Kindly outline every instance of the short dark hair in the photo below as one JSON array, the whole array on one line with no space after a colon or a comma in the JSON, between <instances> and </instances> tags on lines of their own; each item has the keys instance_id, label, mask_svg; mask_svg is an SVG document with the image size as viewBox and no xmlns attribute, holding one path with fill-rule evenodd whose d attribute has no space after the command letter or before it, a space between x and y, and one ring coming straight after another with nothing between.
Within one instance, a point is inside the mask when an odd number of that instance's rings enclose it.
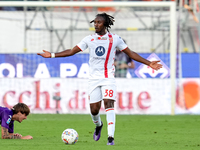
<instances>
[{"instance_id":1,"label":"short dark hair","mask_svg":"<svg viewBox=\"0 0 200 150\"><path fill-rule=\"evenodd\" d=\"M105 22L104 21L104 26L105 26L107 31L109 32L109 28L111 28L111 25L114 25L114 21L115 21L113 16L109 15L105 13L100 13L102 14L97 14L96 17L98 17L99 16L104 18ZM93 20L89 23L93 23L95 21Z\"/></svg>"},{"instance_id":2,"label":"short dark hair","mask_svg":"<svg viewBox=\"0 0 200 150\"><path fill-rule=\"evenodd\" d=\"M27 117L29 115L30 111L29 107L25 104L23 103L19 103L15 105L14 105L12 109L13 113L13 114L17 114L18 112L22 112L21 113L26 115Z\"/></svg>"}]
</instances>

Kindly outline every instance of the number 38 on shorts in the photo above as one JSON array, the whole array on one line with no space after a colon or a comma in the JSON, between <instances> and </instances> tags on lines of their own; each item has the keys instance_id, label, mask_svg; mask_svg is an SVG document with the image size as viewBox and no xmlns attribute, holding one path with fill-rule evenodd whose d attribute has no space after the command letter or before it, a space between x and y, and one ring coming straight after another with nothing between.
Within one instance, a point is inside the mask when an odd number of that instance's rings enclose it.
<instances>
[{"instance_id":1,"label":"number 38 on shorts","mask_svg":"<svg viewBox=\"0 0 200 150\"><path fill-rule=\"evenodd\" d=\"M103 99L111 99L116 100L116 87L114 86L102 86L102 90L101 88L102 92Z\"/></svg>"},{"instance_id":2,"label":"number 38 on shorts","mask_svg":"<svg viewBox=\"0 0 200 150\"><path fill-rule=\"evenodd\" d=\"M116 100L116 86L114 85L102 85L104 86L99 86L97 87L93 90L92 91L89 95L89 99L90 103L95 103L100 101L104 99L109 99Z\"/></svg>"}]
</instances>

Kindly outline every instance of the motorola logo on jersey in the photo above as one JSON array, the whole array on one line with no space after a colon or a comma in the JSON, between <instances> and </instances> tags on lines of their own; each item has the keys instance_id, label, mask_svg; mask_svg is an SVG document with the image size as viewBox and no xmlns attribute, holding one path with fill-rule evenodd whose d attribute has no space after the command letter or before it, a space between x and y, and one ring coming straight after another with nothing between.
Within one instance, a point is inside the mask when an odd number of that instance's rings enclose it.
<instances>
[{"instance_id":1,"label":"motorola logo on jersey","mask_svg":"<svg viewBox=\"0 0 200 150\"><path fill-rule=\"evenodd\" d=\"M95 52L97 56L101 56L104 55L105 51L105 48L102 46L98 46L95 51Z\"/></svg>"}]
</instances>

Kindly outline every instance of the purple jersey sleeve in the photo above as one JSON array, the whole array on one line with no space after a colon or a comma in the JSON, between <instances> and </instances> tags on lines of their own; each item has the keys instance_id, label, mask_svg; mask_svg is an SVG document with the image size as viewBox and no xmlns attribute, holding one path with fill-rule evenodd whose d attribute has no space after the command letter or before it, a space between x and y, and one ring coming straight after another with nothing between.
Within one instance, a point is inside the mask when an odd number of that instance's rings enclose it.
<instances>
[{"instance_id":1,"label":"purple jersey sleeve","mask_svg":"<svg viewBox=\"0 0 200 150\"><path fill-rule=\"evenodd\" d=\"M11 119L13 115L12 111L6 108L2 108L4 109L1 109L1 118L0 116L1 120L1 126L5 128L7 128L9 133L13 133L14 127L14 121L11 120Z\"/></svg>"}]
</instances>

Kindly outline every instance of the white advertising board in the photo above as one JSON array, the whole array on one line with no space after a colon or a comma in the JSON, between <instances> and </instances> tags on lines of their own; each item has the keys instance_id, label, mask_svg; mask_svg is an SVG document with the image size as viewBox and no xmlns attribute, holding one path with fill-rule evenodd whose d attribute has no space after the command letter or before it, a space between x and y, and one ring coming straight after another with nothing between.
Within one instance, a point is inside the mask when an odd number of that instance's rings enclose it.
<instances>
[{"instance_id":1,"label":"white advertising board","mask_svg":"<svg viewBox=\"0 0 200 150\"><path fill-rule=\"evenodd\" d=\"M0 105L12 108L11 107L19 102L23 102L27 104L30 108L32 113L57 113L80 114L89 114L90 112L89 108L88 91L88 79L67 78L63 79L59 78L39 79L31 78L4 78L0 80ZM169 79L116 79L117 85L117 100L115 104L115 108L116 114L171 114L170 84ZM200 114L199 89L198 79L188 79L183 81L182 82L182 93L177 94L176 110L176 114L190 113L191 114ZM101 113L105 113L104 107L102 102Z\"/></svg>"}]
</instances>

